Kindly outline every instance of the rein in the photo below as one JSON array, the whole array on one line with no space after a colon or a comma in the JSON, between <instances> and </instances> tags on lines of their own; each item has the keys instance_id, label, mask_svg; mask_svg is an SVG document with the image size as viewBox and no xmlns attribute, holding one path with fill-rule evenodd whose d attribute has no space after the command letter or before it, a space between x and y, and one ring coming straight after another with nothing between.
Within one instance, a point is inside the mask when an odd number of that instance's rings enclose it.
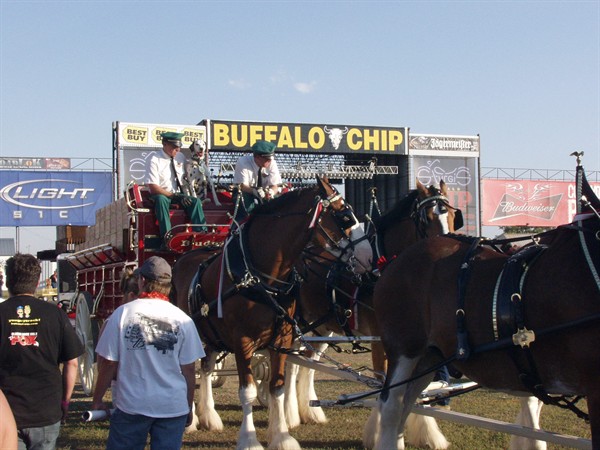
<instances>
[{"instance_id":1,"label":"rein","mask_svg":"<svg viewBox=\"0 0 600 450\"><path fill-rule=\"evenodd\" d=\"M459 359L459 355L455 354L440 362L416 374L409 378L396 383L349 398L337 400L335 404L343 405L358 400L382 393L416 380L436 371L444 366L446 366ZM594 315L574 320L567 323L546 328L536 331L536 336L541 337L575 327L586 325L590 325L592 322L600 320L600 313ZM513 347L514 343L511 337L507 337L485 344L478 346L471 350L470 355L475 355L481 353L505 349ZM556 399L548 401L548 399L554 399L548 395L546 399L540 399L545 403L551 403L561 407L571 408L567 406L561 406ZM579 417L589 421L588 415L582 412L577 409L577 411L573 410Z\"/></svg>"},{"instance_id":2,"label":"rein","mask_svg":"<svg viewBox=\"0 0 600 450\"><path fill-rule=\"evenodd\" d=\"M337 243L320 223L321 215L331 207L332 203L344 200L335 188L333 193L324 199L319 194L315 196L313 205L308 212L288 212L254 211L249 219L240 224L225 245L223 252L224 269L233 284L231 288L219 295L219 307L221 301L243 291L248 299L268 305L273 309L279 320L285 321L297 327L296 323L276 298L293 300L294 294L303 280L299 275L295 267L291 266L288 277L284 280L277 278L258 269L253 263L247 243L249 230L253 222L252 216L281 218L293 216L313 216L307 228L308 233L320 229L325 235L327 240L340 249L343 256L347 250L338 244L346 237L344 230L343 222L352 224L348 218L348 212L352 212L348 206L343 204L343 210L332 212L334 220L342 232L342 238ZM353 249L352 241L349 247ZM279 287L273 285L278 283Z\"/></svg>"},{"instance_id":3,"label":"rein","mask_svg":"<svg viewBox=\"0 0 600 450\"><path fill-rule=\"evenodd\" d=\"M464 296L460 291L466 289L467 279L461 280L461 275L476 248L483 244L489 245L498 251L496 245L523 239L523 238L508 240L489 240L481 238L472 238L453 236L466 243L471 243L470 248L466 253L459 273L459 306L457 312L457 327L458 331L457 342L457 350L454 355L400 382L350 398L339 400L335 403L341 405L381 393L385 393L392 389L419 379L457 360L465 360L474 355L499 350L513 349L518 345L528 347L531 341L522 342L517 338L524 333L532 333L536 339L575 328L589 326L600 320L600 313L572 320L568 322L536 330L519 329L516 335L506 337L469 349L464 324L464 312L461 306L461 300ZM589 422L589 415L578 408L576 404L581 397L576 395L572 401L565 395L553 396L547 393L540 384L528 383L523 378L527 376L523 373L521 379L525 386L542 402L570 410L579 417ZM568 229L577 231L585 260L592 273L595 283L600 291L600 282L597 269L592 259L588 245L583 237L584 233L593 234L595 240L600 240L600 232L584 227L580 219L577 224L571 223L557 228ZM531 240L535 243L552 231L530 236Z\"/></svg>"}]
</instances>

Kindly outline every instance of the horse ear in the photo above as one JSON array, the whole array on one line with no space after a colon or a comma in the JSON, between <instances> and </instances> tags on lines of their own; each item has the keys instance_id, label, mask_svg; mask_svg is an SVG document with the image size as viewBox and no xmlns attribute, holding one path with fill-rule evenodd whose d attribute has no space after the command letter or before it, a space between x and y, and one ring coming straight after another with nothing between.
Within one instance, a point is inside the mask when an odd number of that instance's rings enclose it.
<instances>
[{"instance_id":1,"label":"horse ear","mask_svg":"<svg viewBox=\"0 0 600 450\"><path fill-rule=\"evenodd\" d=\"M428 191L426 187L417 179L416 182L416 188L419 193L420 196L424 197L428 196Z\"/></svg>"},{"instance_id":2,"label":"horse ear","mask_svg":"<svg viewBox=\"0 0 600 450\"><path fill-rule=\"evenodd\" d=\"M322 192L326 192L325 186L324 183L324 178L326 177L321 178L321 177L317 175L316 177L317 183L318 184L320 189Z\"/></svg>"},{"instance_id":3,"label":"horse ear","mask_svg":"<svg viewBox=\"0 0 600 450\"><path fill-rule=\"evenodd\" d=\"M446 184L443 179L441 180L440 181L440 192L445 196L447 195L447 191Z\"/></svg>"}]
</instances>

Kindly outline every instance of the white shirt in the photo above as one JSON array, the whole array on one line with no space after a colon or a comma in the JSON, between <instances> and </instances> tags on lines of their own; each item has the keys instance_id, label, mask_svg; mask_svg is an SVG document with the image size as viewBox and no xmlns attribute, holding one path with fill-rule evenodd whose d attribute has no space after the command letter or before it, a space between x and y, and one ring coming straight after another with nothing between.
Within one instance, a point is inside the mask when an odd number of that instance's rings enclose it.
<instances>
[{"instance_id":1,"label":"white shirt","mask_svg":"<svg viewBox=\"0 0 600 450\"><path fill-rule=\"evenodd\" d=\"M116 399L114 406L129 414L140 414L155 418L178 417L188 413L187 384L179 366L189 364L206 356L196 328L191 318L181 310L165 300L145 298L135 300L117 308L107 321L96 348L98 354L109 360L119 362L115 390Z\"/></svg>"},{"instance_id":2,"label":"white shirt","mask_svg":"<svg viewBox=\"0 0 600 450\"><path fill-rule=\"evenodd\" d=\"M253 154L249 154L239 158L236 163L233 184L244 184L251 187L257 187L257 177L259 166L255 163ZM272 159L269 168L262 168L262 187L267 187L275 185L279 185L283 182L275 159Z\"/></svg>"},{"instance_id":3,"label":"white shirt","mask_svg":"<svg viewBox=\"0 0 600 450\"><path fill-rule=\"evenodd\" d=\"M172 174L171 165L171 158L162 150L152 152L148 162L148 168L145 181L146 184L155 184L170 192L177 192L178 189L176 179ZM174 158L175 168L180 182L183 183L184 165L186 158L184 154L179 151Z\"/></svg>"}]
</instances>

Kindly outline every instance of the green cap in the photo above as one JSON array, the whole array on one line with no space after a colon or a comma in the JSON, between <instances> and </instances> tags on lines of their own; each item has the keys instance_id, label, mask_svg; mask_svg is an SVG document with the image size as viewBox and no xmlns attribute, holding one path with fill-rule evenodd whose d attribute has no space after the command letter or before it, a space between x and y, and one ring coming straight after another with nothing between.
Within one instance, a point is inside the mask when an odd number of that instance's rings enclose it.
<instances>
[{"instance_id":1,"label":"green cap","mask_svg":"<svg viewBox=\"0 0 600 450\"><path fill-rule=\"evenodd\" d=\"M160 135L162 139L162 140L173 144L179 147L182 145L181 140L182 139L184 135L183 133L173 132L164 132Z\"/></svg>"},{"instance_id":2,"label":"green cap","mask_svg":"<svg viewBox=\"0 0 600 450\"><path fill-rule=\"evenodd\" d=\"M257 155L259 155L264 157L268 157L273 158L276 146L275 144L267 141L261 140L257 140L252 147L252 152Z\"/></svg>"}]
</instances>

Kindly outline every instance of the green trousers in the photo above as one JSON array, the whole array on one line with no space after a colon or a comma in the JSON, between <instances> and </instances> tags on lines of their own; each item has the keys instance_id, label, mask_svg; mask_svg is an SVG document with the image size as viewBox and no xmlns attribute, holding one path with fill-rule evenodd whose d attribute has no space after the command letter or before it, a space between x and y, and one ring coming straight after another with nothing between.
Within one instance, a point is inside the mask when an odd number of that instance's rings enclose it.
<instances>
[{"instance_id":1,"label":"green trousers","mask_svg":"<svg viewBox=\"0 0 600 450\"><path fill-rule=\"evenodd\" d=\"M158 194L151 197L153 199L155 212L159 225L160 235L163 239L165 235L171 228L171 223L169 213L171 203L181 204L182 196L172 197L173 198ZM193 197L188 197L192 199L192 204L184 209L192 224L205 224L206 221L202 206L201 200ZM203 231L207 231L206 227L195 226L192 230L198 232Z\"/></svg>"}]
</instances>

